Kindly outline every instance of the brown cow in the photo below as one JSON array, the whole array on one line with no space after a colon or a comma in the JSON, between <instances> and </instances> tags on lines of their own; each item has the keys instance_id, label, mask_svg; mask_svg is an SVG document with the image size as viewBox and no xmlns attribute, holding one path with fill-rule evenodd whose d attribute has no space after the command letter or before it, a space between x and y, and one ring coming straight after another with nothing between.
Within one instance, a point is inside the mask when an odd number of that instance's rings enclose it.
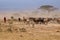
<instances>
[{"instance_id":1,"label":"brown cow","mask_svg":"<svg viewBox=\"0 0 60 40\"><path fill-rule=\"evenodd\" d=\"M40 22L40 23L44 23L44 18L36 18L30 17L29 20L32 21L37 24Z\"/></svg>"}]
</instances>

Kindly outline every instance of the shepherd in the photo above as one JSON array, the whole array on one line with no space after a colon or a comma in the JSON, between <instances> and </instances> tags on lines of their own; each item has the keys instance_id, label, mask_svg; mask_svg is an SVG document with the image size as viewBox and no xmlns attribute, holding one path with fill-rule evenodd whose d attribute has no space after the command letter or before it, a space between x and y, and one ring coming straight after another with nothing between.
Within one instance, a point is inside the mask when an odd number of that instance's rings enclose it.
<instances>
[{"instance_id":1,"label":"shepherd","mask_svg":"<svg viewBox=\"0 0 60 40\"><path fill-rule=\"evenodd\" d=\"M21 21L20 17L19 19L18 17L18 21Z\"/></svg>"},{"instance_id":2,"label":"shepherd","mask_svg":"<svg viewBox=\"0 0 60 40\"><path fill-rule=\"evenodd\" d=\"M4 21L6 24L6 17L4 17Z\"/></svg>"}]
</instances>

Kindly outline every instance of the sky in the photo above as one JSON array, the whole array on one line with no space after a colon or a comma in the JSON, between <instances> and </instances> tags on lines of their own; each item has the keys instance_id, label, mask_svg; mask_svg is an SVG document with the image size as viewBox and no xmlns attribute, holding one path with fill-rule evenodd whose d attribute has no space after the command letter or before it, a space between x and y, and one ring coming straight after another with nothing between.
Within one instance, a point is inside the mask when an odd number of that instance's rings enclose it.
<instances>
[{"instance_id":1,"label":"sky","mask_svg":"<svg viewBox=\"0 0 60 40\"><path fill-rule=\"evenodd\" d=\"M38 8L43 5L52 5L58 8L60 8L60 4L59 6L60 2L60 0L0 0L0 10L5 9L9 9L18 10L31 9Z\"/></svg>"}]
</instances>

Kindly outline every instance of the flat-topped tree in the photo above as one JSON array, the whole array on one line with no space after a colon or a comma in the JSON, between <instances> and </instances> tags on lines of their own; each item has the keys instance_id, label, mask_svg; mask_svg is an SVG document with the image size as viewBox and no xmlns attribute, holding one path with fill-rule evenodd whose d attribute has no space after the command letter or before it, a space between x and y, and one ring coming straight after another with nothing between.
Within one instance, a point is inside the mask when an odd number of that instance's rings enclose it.
<instances>
[{"instance_id":1,"label":"flat-topped tree","mask_svg":"<svg viewBox=\"0 0 60 40\"><path fill-rule=\"evenodd\" d=\"M43 5L39 7L41 8L38 8L49 12L59 9L54 7L55 6L47 5Z\"/></svg>"}]
</instances>

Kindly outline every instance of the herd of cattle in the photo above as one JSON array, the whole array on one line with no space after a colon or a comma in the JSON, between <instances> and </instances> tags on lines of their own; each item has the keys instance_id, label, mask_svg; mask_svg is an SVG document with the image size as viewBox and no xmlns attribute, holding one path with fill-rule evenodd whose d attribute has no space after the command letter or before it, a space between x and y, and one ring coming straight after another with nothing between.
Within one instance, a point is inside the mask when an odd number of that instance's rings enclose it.
<instances>
[{"instance_id":1,"label":"herd of cattle","mask_svg":"<svg viewBox=\"0 0 60 40\"><path fill-rule=\"evenodd\" d=\"M30 23L28 22L32 22L36 24L46 24L50 22L55 22L60 24L60 18L40 18L42 17L38 18L31 17L27 18L23 17L23 20L20 18L16 19L19 21L23 21L25 24L25 22ZM5 24L7 20L5 16L4 19Z\"/></svg>"}]
</instances>

